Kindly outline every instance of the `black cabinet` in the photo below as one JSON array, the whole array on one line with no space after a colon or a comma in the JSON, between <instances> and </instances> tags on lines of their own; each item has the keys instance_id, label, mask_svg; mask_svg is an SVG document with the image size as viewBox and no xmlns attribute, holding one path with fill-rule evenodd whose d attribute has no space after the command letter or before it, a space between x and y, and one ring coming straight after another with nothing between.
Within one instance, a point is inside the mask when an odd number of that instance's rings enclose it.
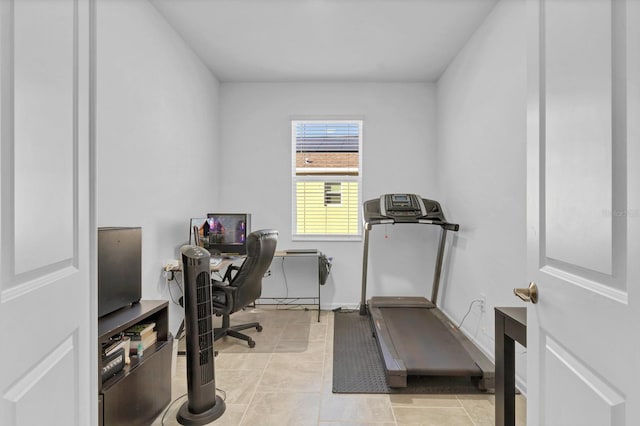
<instances>
[{"instance_id":1,"label":"black cabinet","mask_svg":"<svg viewBox=\"0 0 640 426\"><path fill-rule=\"evenodd\" d=\"M143 300L138 303L123 308L98 319L98 347L100 356L98 361L99 405L99 423L106 426L141 425L148 425L157 417L170 402L171 394L171 367L173 339L168 330L168 301ZM133 325L145 322L156 322L157 342L149 348L145 349L142 356L131 356L131 363L118 373L103 382L101 378L102 363L101 350L102 344Z\"/></svg>"}]
</instances>

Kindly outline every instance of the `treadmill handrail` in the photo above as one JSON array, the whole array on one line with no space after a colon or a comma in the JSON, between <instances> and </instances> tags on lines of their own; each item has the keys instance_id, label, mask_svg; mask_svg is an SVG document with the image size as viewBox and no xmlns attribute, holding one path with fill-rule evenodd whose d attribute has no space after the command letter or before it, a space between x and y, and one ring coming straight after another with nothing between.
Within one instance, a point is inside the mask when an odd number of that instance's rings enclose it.
<instances>
[{"instance_id":1,"label":"treadmill handrail","mask_svg":"<svg viewBox=\"0 0 640 426\"><path fill-rule=\"evenodd\" d=\"M447 231L459 232L459 224L447 222L443 212L438 202L433 200L420 199L421 208L423 208L425 201L433 205L433 211L426 216L409 218L386 216L387 213L384 207L384 195L378 199L368 200L363 203L363 225L364 231L363 258L361 300L359 311L361 315L365 315L367 311L366 302L366 295L368 264L369 233L373 225L390 224L398 224L412 223L432 225L437 225L441 227L441 234L438 249L432 289L432 303L437 304L437 299L439 288L439 284L444 253L444 249Z\"/></svg>"},{"instance_id":2,"label":"treadmill handrail","mask_svg":"<svg viewBox=\"0 0 640 426\"><path fill-rule=\"evenodd\" d=\"M392 218L387 218L383 219L372 219L364 223L371 225L392 224L422 224L437 225L449 230L458 232L459 228L459 224L444 222L438 220L430 219L419 219L415 222L402 221L398 221Z\"/></svg>"}]
</instances>

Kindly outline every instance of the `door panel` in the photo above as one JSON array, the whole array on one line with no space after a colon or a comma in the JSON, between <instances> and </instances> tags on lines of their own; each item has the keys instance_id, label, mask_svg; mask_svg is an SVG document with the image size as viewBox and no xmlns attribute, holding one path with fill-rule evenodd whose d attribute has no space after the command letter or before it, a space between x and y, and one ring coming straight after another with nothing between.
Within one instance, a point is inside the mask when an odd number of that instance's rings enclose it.
<instances>
[{"instance_id":1,"label":"door panel","mask_svg":"<svg viewBox=\"0 0 640 426\"><path fill-rule=\"evenodd\" d=\"M573 356L560 344L548 336L545 343L545 380L549 392L544 395L543 405L548 408L545 413L545 424L580 425L607 425L620 424L619 421L624 419L624 398L607 383L592 373L591 369ZM562 404L555 404L554 401L562 401Z\"/></svg>"},{"instance_id":2,"label":"door panel","mask_svg":"<svg viewBox=\"0 0 640 426\"><path fill-rule=\"evenodd\" d=\"M545 179L545 253L548 258L611 275L611 217L593 206L611 206L612 179L611 154L612 150L611 117L611 6L605 2L587 1L577 7L572 1L545 2L544 19L544 48ZM583 250L574 250L575 245L579 245ZM577 151L581 151L581 155L573 155Z\"/></svg>"},{"instance_id":3,"label":"door panel","mask_svg":"<svg viewBox=\"0 0 640 426\"><path fill-rule=\"evenodd\" d=\"M16 0L0 0L0 118L1 152L0 198L2 203L0 223L1 248L0 261L0 320L6 344L0 352L0 425L60 424L81 425L97 423L97 373L95 279L95 228L93 190L94 139L92 135L92 67L91 40L93 4L87 0L25 1Z\"/></svg>"},{"instance_id":4,"label":"door panel","mask_svg":"<svg viewBox=\"0 0 640 426\"><path fill-rule=\"evenodd\" d=\"M14 7L14 29L15 39L14 62L14 140L19 142L14 145L15 164L20 166L15 168L15 210L22 213L15 216L15 273L18 274L62 262L68 264L73 255L75 245L74 214L73 209L77 202L77 194L74 190L74 179L77 168L73 162L78 160L74 131L76 127L74 109L77 105L77 97L74 62L74 17L75 9L72 1L43 2L39 1L17 1ZM38 246L38 254L34 255L33 248ZM45 25L47 31L38 30Z\"/></svg>"},{"instance_id":5,"label":"door panel","mask_svg":"<svg viewBox=\"0 0 640 426\"><path fill-rule=\"evenodd\" d=\"M31 368L29 372L6 391L5 398L8 402L7 406L9 411L13 414L12 424L39 424L42 418L40 412L46 404L47 416L52 419L68 419L69 424L78 424L73 421L77 408L73 405L77 395L72 398L61 392L52 392L52 389L74 389L77 375L77 347L74 343L74 336L70 336L50 353L46 358ZM47 400L47 404L42 403Z\"/></svg>"},{"instance_id":6,"label":"door panel","mask_svg":"<svg viewBox=\"0 0 640 426\"><path fill-rule=\"evenodd\" d=\"M638 145L638 132L630 125L638 106L638 93L627 89L638 85L638 40L631 36L640 24L638 10L633 1L591 0L577 2L562 0L529 0L528 5L528 33L529 87L527 144L528 180L527 184L528 272L539 288L539 303L528 308L528 423L538 425L610 425L639 424L638 409L638 346L630 337L640 314L637 284L640 274L636 253L640 234L634 209L640 187L635 170L638 166L626 156Z\"/></svg>"}]
</instances>

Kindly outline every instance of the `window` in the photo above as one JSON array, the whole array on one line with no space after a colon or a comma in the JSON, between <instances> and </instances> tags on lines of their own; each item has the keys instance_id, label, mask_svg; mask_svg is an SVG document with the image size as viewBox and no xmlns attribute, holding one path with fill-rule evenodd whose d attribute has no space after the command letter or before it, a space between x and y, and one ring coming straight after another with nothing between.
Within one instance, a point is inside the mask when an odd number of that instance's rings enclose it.
<instances>
[{"instance_id":1,"label":"window","mask_svg":"<svg viewBox=\"0 0 640 426\"><path fill-rule=\"evenodd\" d=\"M293 239L360 239L361 233L360 213L362 121L292 121L292 133L293 231Z\"/></svg>"}]
</instances>

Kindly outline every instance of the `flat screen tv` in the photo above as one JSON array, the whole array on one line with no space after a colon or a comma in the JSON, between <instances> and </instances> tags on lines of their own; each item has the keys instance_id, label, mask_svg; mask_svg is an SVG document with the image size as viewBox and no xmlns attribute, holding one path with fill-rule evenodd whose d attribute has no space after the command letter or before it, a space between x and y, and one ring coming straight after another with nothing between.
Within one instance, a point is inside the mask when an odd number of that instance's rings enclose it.
<instances>
[{"instance_id":1,"label":"flat screen tv","mask_svg":"<svg viewBox=\"0 0 640 426\"><path fill-rule=\"evenodd\" d=\"M138 302L141 297L141 227L107 227L98 229L98 315L103 316L121 308Z\"/></svg>"},{"instance_id":2,"label":"flat screen tv","mask_svg":"<svg viewBox=\"0 0 640 426\"><path fill-rule=\"evenodd\" d=\"M206 218L195 218L191 219L190 230L190 244L195 244L207 249L213 256L226 255L242 255L246 254L246 240L247 236L251 231L251 215L247 213L209 213Z\"/></svg>"}]
</instances>

